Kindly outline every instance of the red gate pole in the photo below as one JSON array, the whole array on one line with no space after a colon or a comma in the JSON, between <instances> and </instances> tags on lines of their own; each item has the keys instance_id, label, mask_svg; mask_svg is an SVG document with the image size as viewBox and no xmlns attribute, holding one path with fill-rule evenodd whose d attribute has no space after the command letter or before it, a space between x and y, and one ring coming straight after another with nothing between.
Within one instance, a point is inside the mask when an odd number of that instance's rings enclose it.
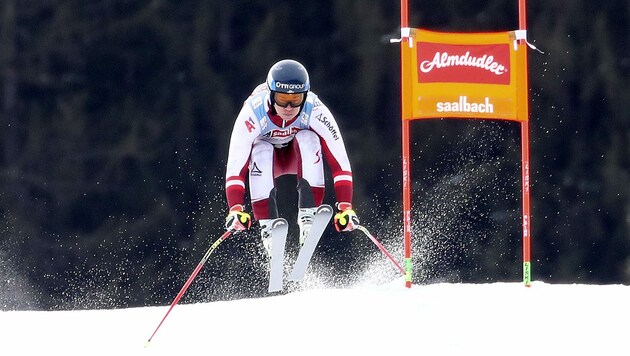
<instances>
[{"instance_id":1,"label":"red gate pole","mask_svg":"<svg viewBox=\"0 0 630 356\"><path fill-rule=\"evenodd\" d=\"M527 95L528 91L527 64L527 54L524 55L524 62L521 68L525 74L522 78L521 89L524 91L522 103L518 103L524 106L524 114L526 117L522 118L521 123L522 171L522 196L523 212L522 220L523 260L523 284L528 287L531 285L531 226L530 203L530 178L529 135L529 115ZM526 30L527 26L526 7L526 0L519 0L518 9L519 7L519 30ZM527 47L524 40L520 40L523 50L527 51Z\"/></svg>"},{"instance_id":2,"label":"red gate pole","mask_svg":"<svg viewBox=\"0 0 630 356\"><path fill-rule=\"evenodd\" d=\"M401 10L400 24L401 28L400 54L401 56L401 108L402 130L402 164L403 206L403 224L405 263L405 283L407 288L410 288L412 284L412 263L411 240L411 194L410 163L410 147L409 143L410 129L410 120L404 116L408 110L408 103L406 99L409 94L410 87L408 84L409 76L406 72L409 67L407 51L404 47L410 45L411 38L403 35L403 29L408 28L408 0L401 0L400 4Z\"/></svg>"}]
</instances>

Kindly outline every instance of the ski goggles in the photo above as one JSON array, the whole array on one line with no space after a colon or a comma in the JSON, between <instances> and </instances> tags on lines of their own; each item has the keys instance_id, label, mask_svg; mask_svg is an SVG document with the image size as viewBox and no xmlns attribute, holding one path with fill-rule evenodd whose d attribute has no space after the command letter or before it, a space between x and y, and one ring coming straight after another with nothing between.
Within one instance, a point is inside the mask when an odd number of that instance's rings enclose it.
<instances>
[{"instance_id":1,"label":"ski goggles","mask_svg":"<svg viewBox=\"0 0 630 356\"><path fill-rule=\"evenodd\" d=\"M302 105L304 101L305 97L305 93L284 93L274 92L274 103L281 107L285 108L289 106L294 107L298 107Z\"/></svg>"}]
</instances>

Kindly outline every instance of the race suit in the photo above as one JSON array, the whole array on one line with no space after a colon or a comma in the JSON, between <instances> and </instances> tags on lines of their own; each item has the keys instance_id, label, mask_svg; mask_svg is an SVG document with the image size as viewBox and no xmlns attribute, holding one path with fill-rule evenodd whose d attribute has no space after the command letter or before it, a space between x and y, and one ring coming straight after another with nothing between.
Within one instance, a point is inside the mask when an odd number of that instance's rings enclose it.
<instances>
[{"instance_id":1,"label":"race suit","mask_svg":"<svg viewBox=\"0 0 630 356\"><path fill-rule=\"evenodd\" d=\"M352 203L353 180L351 168L341 133L332 113L318 98L314 93L308 92L304 103L298 115L291 120L284 121L276 114L271 104L270 93L265 84L260 84L245 102L235 122L231 136L227 163L225 187L228 206L244 205L245 189L245 179L248 175L249 190L254 219L270 219L279 217L276 198L275 178L287 174L297 175L298 208L319 206L323 202L325 190L324 168L323 163L325 158L332 175L336 199L340 203Z\"/></svg>"}]
</instances>

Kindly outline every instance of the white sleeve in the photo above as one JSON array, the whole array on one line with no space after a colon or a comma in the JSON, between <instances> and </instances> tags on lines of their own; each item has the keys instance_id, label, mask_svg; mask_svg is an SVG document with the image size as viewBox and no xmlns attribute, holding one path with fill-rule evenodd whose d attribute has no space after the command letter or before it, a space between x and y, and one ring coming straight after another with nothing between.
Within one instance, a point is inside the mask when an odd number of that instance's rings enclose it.
<instances>
[{"instance_id":1,"label":"white sleeve","mask_svg":"<svg viewBox=\"0 0 630 356\"><path fill-rule=\"evenodd\" d=\"M337 123L330 110L317 98L314 107L311 113L310 123L311 129L315 132L322 138L329 150L332 156L336 162L328 162L330 167L333 171L333 175L342 174L351 174L351 167L341 132Z\"/></svg>"},{"instance_id":2,"label":"white sleeve","mask_svg":"<svg viewBox=\"0 0 630 356\"><path fill-rule=\"evenodd\" d=\"M226 171L226 180L240 176L240 175L248 161L254 140L260 135L260 127L250 106L246 103L241 110L235 121L230 140L229 150Z\"/></svg>"}]
</instances>

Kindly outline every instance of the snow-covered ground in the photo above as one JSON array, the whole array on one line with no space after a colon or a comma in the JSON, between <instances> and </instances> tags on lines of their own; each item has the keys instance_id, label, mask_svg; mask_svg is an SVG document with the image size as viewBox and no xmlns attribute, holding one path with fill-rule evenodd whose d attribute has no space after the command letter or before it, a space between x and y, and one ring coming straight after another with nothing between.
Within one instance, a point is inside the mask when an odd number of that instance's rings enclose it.
<instances>
[{"instance_id":1,"label":"snow-covered ground","mask_svg":"<svg viewBox=\"0 0 630 356\"><path fill-rule=\"evenodd\" d=\"M268 355L596 355L630 355L630 286L614 285L561 285L536 282L529 288L517 283L415 285L407 289L401 279L386 284L339 289L314 289L263 298L176 305L148 346L147 341L167 311L168 306L107 310L60 311L22 311L0 312L0 354L5 355Z\"/></svg>"}]
</instances>

